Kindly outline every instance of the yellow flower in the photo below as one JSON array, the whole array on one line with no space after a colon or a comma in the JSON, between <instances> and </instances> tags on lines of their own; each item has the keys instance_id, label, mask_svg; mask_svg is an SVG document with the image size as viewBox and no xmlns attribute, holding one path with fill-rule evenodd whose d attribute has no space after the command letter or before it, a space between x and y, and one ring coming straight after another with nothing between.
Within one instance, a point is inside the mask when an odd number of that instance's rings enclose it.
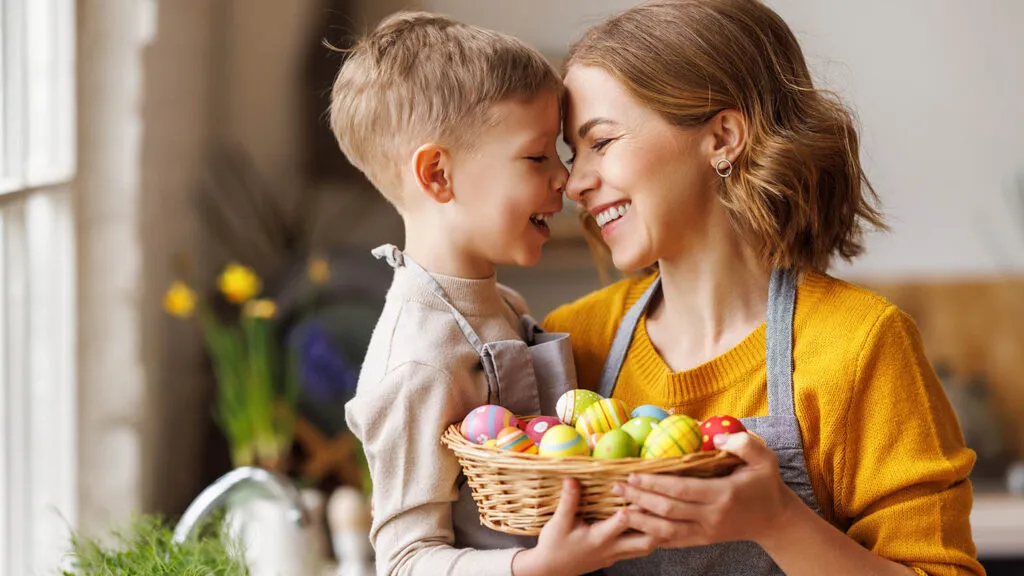
<instances>
[{"instance_id":1,"label":"yellow flower","mask_svg":"<svg viewBox=\"0 0 1024 576\"><path fill-rule=\"evenodd\" d=\"M243 304L256 296L262 288L260 279L251 268L235 263L230 263L221 274L218 279L218 288L230 302L237 304Z\"/></svg>"},{"instance_id":2,"label":"yellow flower","mask_svg":"<svg viewBox=\"0 0 1024 576\"><path fill-rule=\"evenodd\" d=\"M189 286L180 281L175 281L164 295L163 302L163 307L165 311L174 316L180 318L188 318L194 313L196 302L196 294Z\"/></svg>"},{"instance_id":3,"label":"yellow flower","mask_svg":"<svg viewBox=\"0 0 1024 576\"><path fill-rule=\"evenodd\" d=\"M326 284L330 280L331 274L330 264L323 257L314 257L310 259L308 266L308 276L312 282L318 285Z\"/></svg>"},{"instance_id":4,"label":"yellow flower","mask_svg":"<svg viewBox=\"0 0 1024 576\"><path fill-rule=\"evenodd\" d=\"M263 319L273 319L276 313L276 305L274 301L267 299L258 299L247 302L243 310L246 315L251 317Z\"/></svg>"}]
</instances>

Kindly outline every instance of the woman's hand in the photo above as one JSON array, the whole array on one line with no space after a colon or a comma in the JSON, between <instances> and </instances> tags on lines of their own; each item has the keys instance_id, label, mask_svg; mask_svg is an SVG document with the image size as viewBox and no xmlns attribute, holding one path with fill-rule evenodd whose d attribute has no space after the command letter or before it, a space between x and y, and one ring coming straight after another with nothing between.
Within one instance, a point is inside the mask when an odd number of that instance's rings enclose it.
<instances>
[{"instance_id":1,"label":"woman's hand","mask_svg":"<svg viewBox=\"0 0 1024 576\"><path fill-rule=\"evenodd\" d=\"M785 573L794 576L827 574L836 575L878 575L911 576L915 573L909 568L881 557L864 548L812 511L782 482L775 453L746 432L714 438L716 446L743 459L745 463L728 476L714 479L685 478L657 475L636 475L625 485L618 485L619 493L634 503L627 513L627 523L632 528L662 541L662 547L685 547L741 540L753 541L759 544Z\"/></svg>"},{"instance_id":2,"label":"woman's hand","mask_svg":"<svg viewBox=\"0 0 1024 576\"><path fill-rule=\"evenodd\" d=\"M784 483L779 472L777 457L773 451L747 433L717 435L715 439L716 446L741 458L746 462L726 477L712 479L679 477L667 475L643 474L631 476L628 483L615 486L615 493L628 499L634 505L627 513L628 525L634 529L662 540L662 547L685 547L740 540L761 541L784 522L794 506L803 506L802 502Z\"/></svg>"},{"instance_id":3,"label":"woman's hand","mask_svg":"<svg viewBox=\"0 0 1024 576\"><path fill-rule=\"evenodd\" d=\"M555 513L542 530L535 548L521 551L513 558L512 571L514 576L542 575L547 576L573 576L598 570L624 559L647 555L658 547L659 541L649 534L627 533L628 527L624 510L607 519L590 525L576 516L580 495L579 484L574 480L566 479L563 483L562 495Z\"/></svg>"}]
</instances>

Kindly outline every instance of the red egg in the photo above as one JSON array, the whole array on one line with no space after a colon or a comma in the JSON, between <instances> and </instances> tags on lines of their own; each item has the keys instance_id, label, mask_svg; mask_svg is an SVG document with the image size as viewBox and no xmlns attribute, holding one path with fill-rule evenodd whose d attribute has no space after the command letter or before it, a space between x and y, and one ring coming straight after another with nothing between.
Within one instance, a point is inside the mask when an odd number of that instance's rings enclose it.
<instances>
[{"instance_id":1,"label":"red egg","mask_svg":"<svg viewBox=\"0 0 1024 576\"><path fill-rule=\"evenodd\" d=\"M714 445L714 438L716 434L731 433L737 433L746 431L745 426L737 419L731 416L725 415L711 416L701 423L700 427L702 438L701 451L711 451L716 449Z\"/></svg>"},{"instance_id":2,"label":"red egg","mask_svg":"<svg viewBox=\"0 0 1024 576\"><path fill-rule=\"evenodd\" d=\"M539 444L544 434L551 428L562 423L557 417L547 416L540 416L530 421L524 428L526 433L535 444Z\"/></svg>"}]
</instances>

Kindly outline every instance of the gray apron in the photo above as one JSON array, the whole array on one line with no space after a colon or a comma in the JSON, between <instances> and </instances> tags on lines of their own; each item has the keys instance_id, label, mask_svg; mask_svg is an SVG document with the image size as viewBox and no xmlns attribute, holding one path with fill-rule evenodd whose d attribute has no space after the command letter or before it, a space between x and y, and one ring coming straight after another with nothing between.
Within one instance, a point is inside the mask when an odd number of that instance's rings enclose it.
<instances>
[{"instance_id":1,"label":"gray apron","mask_svg":"<svg viewBox=\"0 0 1024 576\"><path fill-rule=\"evenodd\" d=\"M795 273L785 270L774 270L770 279L766 327L768 416L740 419L748 429L760 436L777 455L782 479L809 507L820 515L820 509L814 495L805 464L800 429L795 413L792 375L793 321L796 293ZM750 541L741 541L678 549L660 549L648 556L620 562L602 571L608 576L627 575L677 575L690 574L713 575L772 575L784 573L760 546ZM639 320L646 310L651 299L660 287L659 276L626 314L617 332L601 375L598 392L605 397L611 397Z\"/></svg>"},{"instance_id":2,"label":"gray apron","mask_svg":"<svg viewBox=\"0 0 1024 576\"><path fill-rule=\"evenodd\" d=\"M385 260L394 268L404 267L414 274L422 285L448 307L455 322L478 354L488 387L487 403L500 405L519 415L556 415L555 408L558 398L566 391L576 388L577 382L569 335L562 333L547 333L528 315L521 315L522 332L527 340L508 340L483 342L464 316L450 301L442 287L432 275L393 245L382 245L371 252L376 258ZM480 522L478 510L465 476L459 476L459 498L453 505L452 514L456 548L497 549L534 546L537 538L512 536L486 528Z\"/></svg>"}]
</instances>

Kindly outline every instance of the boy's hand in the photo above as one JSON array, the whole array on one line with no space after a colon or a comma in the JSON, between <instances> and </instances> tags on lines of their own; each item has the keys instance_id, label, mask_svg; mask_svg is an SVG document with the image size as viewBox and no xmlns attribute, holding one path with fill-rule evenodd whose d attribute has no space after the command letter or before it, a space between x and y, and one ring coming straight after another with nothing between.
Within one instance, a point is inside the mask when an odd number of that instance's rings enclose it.
<instances>
[{"instance_id":1,"label":"boy's hand","mask_svg":"<svg viewBox=\"0 0 1024 576\"><path fill-rule=\"evenodd\" d=\"M623 534L630 528L622 511L609 518L594 524L588 524L576 516L580 494L579 485L575 480L567 479L563 483L563 492L557 508L553 516L540 533L537 546L519 553L513 558L512 571L514 576L532 576L537 575L570 576L592 572L611 565L620 560L647 555L657 548L659 542L651 535L639 533Z\"/></svg>"}]
</instances>

